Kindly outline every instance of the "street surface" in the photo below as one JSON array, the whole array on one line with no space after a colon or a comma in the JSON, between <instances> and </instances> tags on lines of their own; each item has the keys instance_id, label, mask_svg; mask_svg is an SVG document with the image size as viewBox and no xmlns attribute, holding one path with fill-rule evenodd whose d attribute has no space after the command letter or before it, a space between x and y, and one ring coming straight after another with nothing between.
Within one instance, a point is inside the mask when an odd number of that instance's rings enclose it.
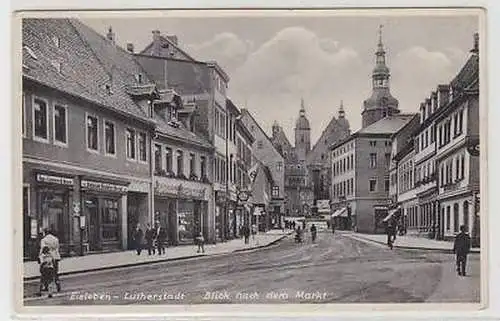
<instances>
[{"instance_id":1,"label":"street surface","mask_svg":"<svg viewBox=\"0 0 500 321\"><path fill-rule=\"evenodd\" d=\"M62 277L62 292L51 298L34 298L39 283L30 281L24 285L25 305L152 304L262 303L378 303L447 302L479 302L480 267L478 254L469 255L467 277L456 276L453 255L433 252L396 249L391 251L385 246L353 239L348 234L320 232L315 245L307 238L303 244L295 244L292 236L269 248L229 255L219 255L181 261L177 261Z\"/></svg>"}]
</instances>

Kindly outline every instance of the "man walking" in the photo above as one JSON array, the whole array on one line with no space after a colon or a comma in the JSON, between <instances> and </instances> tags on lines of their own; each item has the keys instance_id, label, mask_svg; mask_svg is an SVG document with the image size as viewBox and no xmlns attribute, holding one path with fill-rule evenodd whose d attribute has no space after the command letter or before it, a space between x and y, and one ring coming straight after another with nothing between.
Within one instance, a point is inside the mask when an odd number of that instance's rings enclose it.
<instances>
[{"instance_id":1,"label":"man walking","mask_svg":"<svg viewBox=\"0 0 500 321\"><path fill-rule=\"evenodd\" d=\"M156 221L156 239L157 243L158 255L165 254L165 242L167 237L166 230L162 227L161 226L159 221Z\"/></svg>"},{"instance_id":2,"label":"man walking","mask_svg":"<svg viewBox=\"0 0 500 321\"><path fill-rule=\"evenodd\" d=\"M459 276L466 276L466 266L467 256L470 250L471 244L471 240L469 236L466 232L466 229L464 225L460 225L460 233L456 237L454 243L453 251L456 255L456 264L457 272Z\"/></svg>"},{"instance_id":3,"label":"man walking","mask_svg":"<svg viewBox=\"0 0 500 321\"><path fill-rule=\"evenodd\" d=\"M44 247L47 247L49 250L49 252L52 257L54 261L54 266L55 282L57 287L57 291L60 292L61 287L60 284L58 272L59 272L59 263L61 259L59 248L59 239L55 235L53 228L45 230L45 235L42 239L40 243L40 256Z\"/></svg>"},{"instance_id":4,"label":"man walking","mask_svg":"<svg viewBox=\"0 0 500 321\"><path fill-rule=\"evenodd\" d=\"M387 224L386 232L387 234L387 244L388 246L392 251L393 247L394 238L395 230L395 225L392 219L390 219Z\"/></svg>"},{"instance_id":5,"label":"man walking","mask_svg":"<svg viewBox=\"0 0 500 321\"><path fill-rule=\"evenodd\" d=\"M155 231L152 227L151 229L151 226L148 222L147 227L145 234L146 246L148 251L148 255L155 254L154 242L155 236Z\"/></svg>"},{"instance_id":6,"label":"man walking","mask_svg":"<svg viewBox=\"0 0 500 321\"><path fill-rule=\"evenodd\" d=\"M132 235L133 240L135 249L137 253L137 255L140 255L142 250L143 231L142 230L139 223L137 223L136 227L133 232Z\"/></svg>"}]
</instances>

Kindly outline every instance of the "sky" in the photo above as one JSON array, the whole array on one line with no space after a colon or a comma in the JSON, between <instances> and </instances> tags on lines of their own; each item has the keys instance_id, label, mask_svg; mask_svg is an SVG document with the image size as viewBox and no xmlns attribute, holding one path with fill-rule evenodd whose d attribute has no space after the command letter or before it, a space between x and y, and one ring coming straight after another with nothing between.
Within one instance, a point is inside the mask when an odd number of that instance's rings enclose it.
<instances>
[{"instance_id":1,"label":"sky","mask_svg":"<svg viewBox=\"0 0 500 321\"><path fill-rule=\"evenodd\" d=\"M234 17L116 17L85 18L83 22L104 35L111 25L118 44L125 47L128 42L133 43L136 51L142 50L152 39L152 30L160 30L163 35L177 35L180 47L197 59L204 61L215 59L230 77L228 96L241 108L247 108L269 134L274 120L279 122L293 145L293 129L299 113L301 98L305 101L306 114L311 124L311 140L315 143L333 116L337 117L341 100L353 132L361 128L361 114L363 103L371 94L371 73L375 63L375 52L378 39L379 26L383 24L382 37L387 54L386 60L391 72L391 94L398 99L401 112L418 112L419 105L440 84L449 83L467 59L473 44L473 34L479 31L479 21L476 15L415 15L411 16L353 15L334 15L284 16L277 14L273 16L249 15Z\"/></svg>"}]
</instances>

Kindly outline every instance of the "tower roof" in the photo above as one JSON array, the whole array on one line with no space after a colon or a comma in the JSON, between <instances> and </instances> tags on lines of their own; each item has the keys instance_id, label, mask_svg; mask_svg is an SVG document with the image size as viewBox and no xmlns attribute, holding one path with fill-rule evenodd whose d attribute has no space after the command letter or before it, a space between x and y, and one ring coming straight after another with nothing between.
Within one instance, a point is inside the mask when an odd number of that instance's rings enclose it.
<instances>
[{"instance_id":1,"label":"tower roof","mask_svg":"<svg viewBox=\"0 0 500 321\"><path fill-rule=\"evenodd\" d=\"M380 74L385 75L389 75L390 71L386 64L385 63L385 54L386 54L382 40L382 29L383 25L379 25L379 39L377 47L377 50L375 54L377 58L376 61L376 65L373 70L373 76L379 75Z\"/></svg>"},{"instance_id":2,"label":"tower roof","mask_svg":"<svg viewBox=\"0 0 500 321\"><path fill-rule=\"evenodd\" d=\"M305 115L305 109L304 100L305 99L301 98L301 108L299 114L299 118L297 119L295 129L298 130L310 130L310 124L308 120Z\"/></svg>"}]
</instances>

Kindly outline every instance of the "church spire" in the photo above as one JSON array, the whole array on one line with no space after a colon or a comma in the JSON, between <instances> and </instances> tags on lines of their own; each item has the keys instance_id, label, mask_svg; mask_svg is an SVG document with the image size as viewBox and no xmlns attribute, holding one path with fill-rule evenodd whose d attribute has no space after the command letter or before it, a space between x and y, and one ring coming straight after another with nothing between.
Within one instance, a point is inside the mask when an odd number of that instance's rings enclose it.
<instances>
[{"instance_id":1,"label":"church spire","mask_svg":"<svg viewBox=\"0 0 500 321\"><path fill-rule=\"evenodd\" d=\"M301 97L301 108L299 112L300 116L305 116L305 106L303 97Z\"/></svg>"},{"instance_id":2,"label":"church spire","mask_svg":"<svg viewBox=\"0 0 500 321\"><path fill-rule=\"evenodd\" d=\"M341 100L340 105L338 112L338 116L339 118L343 118L345 117L345 113L343 105L343 100Z\"/></svg>"}]
</instances>

